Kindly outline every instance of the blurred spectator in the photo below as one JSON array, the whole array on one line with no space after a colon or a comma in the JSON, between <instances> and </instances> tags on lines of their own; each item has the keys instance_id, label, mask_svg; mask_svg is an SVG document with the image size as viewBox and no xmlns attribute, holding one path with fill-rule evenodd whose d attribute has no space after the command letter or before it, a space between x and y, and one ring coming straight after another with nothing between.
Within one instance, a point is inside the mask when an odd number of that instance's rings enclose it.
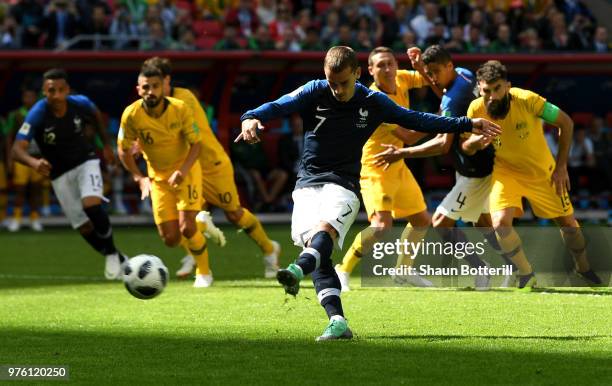
<instances>
[{"instance_id":1,"label":"blurred spectator","mask_svg":"<svg viewBox=\"0 0 612 386\"><path fill-rule=\"evenodd\" d=\"M137 24L139 24L145 20L147 9L148 4L147 0L122 0L118 3L121 5L124 5L131 16L132 20Z\"/></svg>"},{"instance_id":2,"label":"blurred spectator","mask_svg":"<svg viewBox=\"0 0 612 386\"><path fill-rule=\"evenodd\" d=\"M484 37L480 28L476 26L469 26L469 33L468 38L466 42L467 52L472 53L477 53L486 52L488 43Z\"/></svg>"},{"instance_id":3,"label":"blurred spectator","mask_svg":"<svg viewBox=\"0 0 612 386\"><path fill-rule=\"evenodd\" d=\"M69 0L54 0L48 5L46 12L46 16L43 20L42 25L44 31L45 41L44 45L48 48L60 48L67 44L69 39L74 37L80 27L80 23L79 16L73 1Z\"/></svg>"},{"instance_id":4,"label":"blurred spectator","mask_svg":"<svg viewBox=\"0 0 612 386\"><path fill-rule=\"evenodd\" d=\"M611 45L608 36L608 32L606 26L600 26L595 29L593 47L595 52L602 53L606 53L611 51Z\"/></svg>"},{"instance_id":5,"label":"blurred spectator","mask_svg":"<svg viewBox=\"0 0 612 386\"><path fill-rule=\"evenodd\" d=\"M358 30L356 37L354 47L356 51L367 52L371 51L374 47L373 43L370 36L369 31L365 30Z\"/></svg>"},{"instance_id":6,"label":"blurred spectator","mask_svg":"<svg viewBox=\"0 0 612 386\"><path fill-rule=\"evenodd\" d=\"M302 42L302 51L322 51L326 48L322 45L317 28L312 26L307 29L305 38Z\"/></svg>"},{"instance_id":7,"label":"blurred spectator","mask_svg":"<svg viewBox=\"0 0 612 386\"><path fill-rule=\"evenodd\" d=\"M490 44L488 50L493 53L511 53L516 52L516 48L512 41L510 27L506 24L501 24L498 28L496 39Z\"/></svg>"},{"instance_id":8,"label":"blurred spectator","mask_svg":"<svg viewBox=\"0 0 612 386\"><path fill-rule=\"evenodd\" d=\"M450 39L443 45L446 50L452 53L462 53L467 51L467 45L463 38L463 28L460 26L455 26L451 28L450 35Z\"/></svg>"},{"instance_id":9,"label":"blurred spectator","mask_svg":"<svg viewBox=\"0 0 612 386\"><path fill-rule=\"evenodd\" d=\"M429 37L425 41L425 46L436 45L443 45L445 41L448 36L445 26L441 18L436 18L434 25Z\"/></svg>"},{"instance_id":10,"label":"blurred spectator","mask_svg":"<svg viewBox=\"0 0 612 386\"><path fill-rule=\"evenodd\" d=\"M466 24L468 15L470 12L470 8L468 4L463 0L448 0L444 6L440 10L440 14L446 26L451 27Z\"/></svg>"},{"instance_id":11,"label":"blurred spectator","mask_svg":"<svg viewBox=\"0 0 612 386\"><path fill-rule=\"evenodd\" d=\"M272 38L276 40L280 40L283 35L285 30L289 29L293 29L293 21L290 9L286 3L280 3L277 9L277 17L269 26L271 32Z\"/></svg>"},{"instance_id":12,"label":"blurred spectator","mask_svg":"<svg viewBox=\"0 0 612 386\"><path fill-rule=\"evenodd\" d=\"M109 33L109 22L105 7L100 2L91 8L92 12L90 22L84 26L87 34L97 35L93 41L84 42L79 48L93 49L96 50L108 49L112 46L107 40L98 38L101 37L106 38Z\"/></svg>"},{"instance_id":13,"label":"blurred spectator","mask_svg":"<svg viewBox=\"0 0 612 386\"><path fill-rule=\"evenodd\" d=\"M337 46L339 45L352 47L355 43L353 37L353 32L349 24L341 24L339 30L338 37L336 41L331 44Z\"/></svg>"},{"instance_id":14,"label":"blurred spectator","mask_svg":"<svg viewBox=\"0 0 612 386\"><path fill-rule=\"evenodd\" d=\"M17 49L21 47L21 29L14 18L14 17L6 15L0 27L0 49Z\"/></svg>"},{"instance_id":15,"label":"blurred spectator","mask_svg":"<svg viewBox=\"0 0 612 386\"><path fill-rule=\"evenodd\" d=\"M213 50L237 50L242 49L242 44L238 37L238 26L231 24L225 24L223 31L223 37L214 45Z\"/></svg>"},{"instance_id":16,"label":"blurred spectator","mask_svg":"<svg viewBox=\"0 0 612 386\"><path fill-rule=\"evenodd\" d=\"M593 183L595 166L595 157L593 143L587 136L585 128L579 128L574 131L574 136L569 154L568 165L568 170L570 177L570 184L576 191L580 186L580 181L581 177L588 179L589 183Z\"/></svg>"},{"instance_id":17,"label":"blurred spectator","mask_svg":"<svg viewBox=\"0 0 612 386\"><path fill-rule=\"evenodd\" d=\"M309 9L304 9L299 12L297 16L297 20L293 28L298 41L303 41L306 36L306 30L313 24L310 11Z\"/></svg>"},{"instance_id":18,"label":"blurred spectator","mask_svg":"<svg viewBox=\"0 0 612 386\"><path fill-rule=\"evenodd\" d=\"M298 114L294 114L289 119L289 124L291 132L283 135L279 140L278 145L278 156L279 168L286 172L287 176L288 176L286 185L288 189L293 189L294 186L297 179L297 174L299 170L299 164L302 156L304 139L303 134L303 123L301 118Z\"/></svg>"},{"instance_id":19,"label":"blurred spectator","mask_svg":"<svg viewBox=\"0 0 612 386\"><path fill-rule=\"evenodd\" d=\"M20 40L23 48L38 48L40 39L43 31L41 30L44 17L43 8L39 1L35 0L22 0L12 7L10 11L15 20L21 27L22 35Z\"/></svg>"},{"instance_id":20,"label":"blurred spectator","mask_svg":"<svg viewBox=\"0 0 612 386\"><path fill-rule=\"evenodd\" d=\"M179 35L179 39L175 46L176 50L187 51L195 51L198 49L195 43L196 41L195 34L191 28L183 28Z\"/></svg>"},{"instance_id":21,"label":"blurred spectator","mask_svg":"<svg viewBox=\"0 0 612 386\"><path fill-rule=\"evenodd\" d=\"M433 29L435 20L438 16L438 6L435 2L431 1L427 1L423 7L424 13L414 17L410 23L410 26L416 35L417 39L417 43L424 46L426 38L430 36L431 32Z\"/></svg>"},{"instance_id":22,"label":"blurred spectator","mask_svg":"<svg viewBox=\"0 0 612 386\"><path fill-rule=\"evenodd\" d=\"M166 31L163 26L161 21L152 21L148 26L149 36L144 38L141 42L140 47L141 50L164 50L173 48L176 45L172 38L168 36Z\"/></svg>"},{"instance_id":23,"label":"blurred spectator","mask_svg":"<svg viewBox=\"0 0 612 386\"><path fill-rule=\"evenodd\" d=\"M237 6L237 0L195 0L194 3L195 5L197 18L200 18L206 20L221 20L227 9Z\"/></svg>"},{"instance_id":24,"label":"blurred spectator","mask_svg":"<svg viewBox=\"0 0 612 386\"><path fill-rule=\"evenodd\" d=\"M590 49L592 44L594 28L590 20L583 15L577 14L568 29L570 33L569 42L569 48L575 51L580 51Z\"/></svg>"},{"instance_id":25,"label":"blurred spectator","mask_svg":"<svg viewBox=\"0 0 612 386\"><path fill-rule=\"evenodd\" d=\"M539 38L536 29L530 28L521 33L519 37L520 43L520 50L524 52L535 53L539 51L541 47L541 42Z\"/></svg>"},{"instance_id":26,"label":"blurred spectator","mask_svg":"<svg viewBox=\"0 0 612 386\"><path fill-rule=\"evenodd\" d=\"M592 20L594 19L592 14L584 2L580 0L554 0L557 9L562 12L565 16L565 20L568 24L574 19L576 15L580 15Z\"/></svg>"},{"instance_id":27,"label":"blurred spectator","mask_svg":"<svg viewBox=\"0 0 612 386\"><path fill-rule=\"evenodd\" d=\"M257 194L257 197L253 197L253 206L255 211L263 210L265 211L274 209L273 207L279 195L285 186L288 176L287 172L279 168L273 167L270 165L261 142L254 144L249 144L245 142L240 142L231 144L231 151L232 159L241 165L242 168L246 169Z\"/></svg>"},{"instance_id":28,"label":"blurred spectator","mask_svg":"<svg viewBox=\"0 0 612 386\"><path fill-rule=\"evenodd\" d=\"M226 13L225 22L230 24L239 25L240 29L240 36L247 37L251 36L253 32L258 28L259 21L253 5L253 0L239 0L237 7L233 7Z\"/></svg>"},{"instance_id":29,"label":"blurred spectator","mask_svg":"<svg viewBox=\"0 0 612 386\"><path fill-rule=\"evenodd\" d=\"M133 19L131 14L125 5L120 5L116 10L111 23L109 33L115 38L114 45L113 43L114 49L124 50L125 49L136 48L138 44L137 38L139 37L139 29L137 24Z\"/></svg>"},{"instance_id":30,"label":"blurred spectator","mask_svg":"<svg viewBox=\"0 0 612 386\"><path fill-rule=\"evenodd\" d=\"M276 18L277 9L277 5L275 0L260 0L256 9L256 13L261 23L266 26L270 25Z\"/></svg>"},{"instance_id":31,"label":"blurred spectator","mask_svg":"<svg viewBox=\"0 0 612 386\"><path fill-rule=\"evenodd\" d=\"M332 46L333 42L337 41L339 33L339 14L334 11L326 13L325 22L322 28L321 33L321 40L324 46Z\"/></svg>"},{"instance_id":32,"label":"blurred spectator","mask_svg":"<svg viewBox=\"0 0 612 386\"><path fill-rule=\"evenodd\" d=\"M470 15L470 19L468 23L464 26L464 40L468 42L472 41L474 45L481 46L487 45L486 33L488 26L486 19L486 13L483 12L475 8ZM478 39L475 39L474 32L475 28L479 31L479 35ZM476 40L478 43L476 44Z\"/></svg>"},{"instance_id":33,"label":"blurred spectator","mask_svg":"<svg viewBox=\"0 0 612 386\"><path fill-rule=\"evenodd\" d=\"M248 48L252 50L262 51L267 50L274 50L276 46L276 42L272 38L268 26L261 24L257 29L254 35L248 39Z\"/></svg>"},{"instance_id":34,"label":"blurred spectator","mask_svg":"<svg viewBox=\"0 0 612 386\"><path fill-rule=\"evenodd\" d=\"M593 186L597 192L610 192L612 188L612 128L604 126L604 120L600 117L595 117L587 135L593 144L593 151L595 159L596 171L597 178L593 181Z\"/></svg>"},{"instance_id":35,"label":"blurred spectator","mask_svg":"<svg viewBox=\"0 0 612 386\"><path fill-rule=\"evenodd\" d=\"M414 47L412 46L417 46L416 35L412 31L408 30L402 34L401 39L397 41L393 44L392 48L394 52L400 52L405 53L407 48Z\"/></svg>"},{"instance_id":36,"label":"blurred spectator","mask_svg":"<svg viewBox=\"0 0 612 386\"><path fill-rule=\"evenodd\" d=\"M275 46L277 50L280 50L292 52L297 52L301 51L301 46L297 36L293 29L285 29L280 40L276 42Z\"/></svg>"}]
</instances>

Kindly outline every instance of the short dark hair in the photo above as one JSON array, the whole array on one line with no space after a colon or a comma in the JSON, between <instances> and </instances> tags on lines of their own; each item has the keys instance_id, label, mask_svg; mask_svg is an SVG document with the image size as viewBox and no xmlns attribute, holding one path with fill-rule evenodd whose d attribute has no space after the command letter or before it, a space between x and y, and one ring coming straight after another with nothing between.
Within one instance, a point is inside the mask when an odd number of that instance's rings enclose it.
<instances>
[{"instance_id":1,"label":"short dark hair","mask_svg":"<svg viewBox=\"0 0 612 386\"><path fill-rule=\"evenodd\" d=\"M422 55L422 59L425 65L432 63L441 64L446 64L452 61L450 54L444 48L439 45L432 45L425 50Z\"/></svg>"},{"instance_id":2,"label":"short dark hair","mask_svg":"<svg viewBox=\"0 0 612 386\"><path fill-rule=\"evenodd\" d=\"M64 79L67 83L68 79L68 76L65 70L60 68L54 68L47 70L43 75L43 81L52 80Z\"/></svg>"},{"instance_id":3,"label":"short dark hair","mask_svg":"<svg viewBox=\"0 0 612 386\"><path fill-rule=\"evenodd\" d=\"M352 48L345 46L336 46L331 48L327 52L324 62L324 67L330 70L335 73L345 70L348 66L353 72L359 67L359 63L356 56L355 52Z\"/></svg>"},{"instance_id":4,"label":"short dark hair","mask_svg":"<svg viewBox=\"0 0 612 386\"><path fill-rule=\"evenodd\" d=\"M142 66L139 76L150 78L148 77L158 77L163 78L163 74L161 70L157 67L148 65L149 66Z\"/></svg>"},{"instance_id":5,"label":"short dark hair","mask_svg":"<svg viewBox=\"0 0 612 386\"><path fill-rule=\"evenodd\" d=\"M374 56L380 53L389 53L393 54L393 50L391 48L383 46L379 46L379 47L374 48L370 53L368 57L368 65L372 65L373 64L372 61L373 56Z\"/></svg>"},{"instance_id":6,"label":"short dark hair","mask_svg":"<svg viewBox=\"0 0 612 386\"><path fill-rule=\"evenodd\" d=\"M142 67L155 67L159 69L163 76L170 76L172 72L172 67L171 63L169 59L156 56L148 59L144 61Z\"/></svg>"},{"instance_id":7,"label":"short dark hair","mask_svg":"<svg viewBox=\"0 0 612 386\"><path fill-rule=\"evenodd\" d=\"M500 62L496 60L489 60L478 68L476 75L479 82L483 81L487 83L491 83L501 79L502 80L507 80L507 70L505 66Z\"/></svg>"}]
</instances>

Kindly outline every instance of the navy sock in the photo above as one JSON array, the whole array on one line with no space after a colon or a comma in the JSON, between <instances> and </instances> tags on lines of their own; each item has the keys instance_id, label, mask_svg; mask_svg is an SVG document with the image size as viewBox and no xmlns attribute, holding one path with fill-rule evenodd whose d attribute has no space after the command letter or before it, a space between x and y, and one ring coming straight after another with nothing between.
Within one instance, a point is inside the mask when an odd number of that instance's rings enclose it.
<instances>
[{"instance_id":1,"label":"navy sock","mask_svg":"<svg viewBox=\"0 0 612 386\"><path fill-rule=\"evenodd\" d=\"M109 218L106 212L102 209L101 205L96 205L84 209L85 212L93 225L94 229L90 237L93 241L93 238L98 238L95 242L100 248L93 247L101 253L105 255L116 253L117 250L114 244L112 229ZM89 242L88 238L84 235L83 237Z\"/></svg>"},{"instance_id":2,"label":"navy sock","mask_svg":"<svg viewBox=\"0 0 612 386\"><path fill-rule=\"evenodd\" d=\"M456 243L460 242L464 243L468 241L467 237L461 229L457 228L452 228L448 229L440 229L440 232L444 241L447 242ZM463 258L469 265L474 268L483 267L487 265L475 254L467 255Z\"/></svg>"},{"instance_id":3,"label":"navy sock","mask_svg":"<svg viewBox=\"0 0 612 386\"><path fill-rule=\"evenodd\" d=\"M315 271L317 265L321 266L321 262L325 259L331 261L330 257L333 249L333 241L330 235L327 232L321 231L315 234L311 239L309 247L305 248L299 256L295 263L302 269L305 276ZM318 260L320 264L316 264Z\"/></svg>"},{"instance_id":4,"label":"navy sock","mask_svg":"<svg viewBox=\"0 0 612 386\"><path fill-rule=\"evenodd\" d=\"M341 284L336 272L333 267L331 257L331 246L325 254L321 253L320 266L312 272L312 278L319 302L325 310L329 318L335 315L339 315L344 317L344 314L340 297L341 289ZM329 238L329 242L331 242L331 238Z\"/></svg>"}]
</instances>

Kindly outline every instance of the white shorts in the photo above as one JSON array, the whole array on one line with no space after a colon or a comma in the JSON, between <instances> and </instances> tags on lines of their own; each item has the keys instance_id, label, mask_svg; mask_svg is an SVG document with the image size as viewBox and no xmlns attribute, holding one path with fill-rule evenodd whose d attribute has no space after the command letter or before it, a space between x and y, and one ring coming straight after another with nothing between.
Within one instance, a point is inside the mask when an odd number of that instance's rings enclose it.
<instances>
[{"instance_id":1,"label":"white shorts","mask_svg":"<svg viewBox=\"0 0 612 386\"><path fill-rule=\"evenodd\" d=\"M356 194L351 191L336 184L330 183L306 187L295 190L292 194L294 205L292 216L291 233L295 245L305 247L307 243L314 234L315 229L321 221L329 224L338 232L337 247L341 249L345 237L350 227L355 220L360 207L360 202Z\"/></svg>"},{"instance_id":2,"label":"white shorts","mask_svg":"<svg viewBox=\"0 0 612 386\"><path fill-rule=\"evenodd\" d=\"M461 220L467 222L477 222L482 213L489 213L489 197L492 186L492 182L491 175L481 178L466 177L456 173L456 183L452 189L437 208L436 212L454 220Z\"/></svg>"},{"instance_id":3,"label":"white shorts","mask_svg":"<svg viewBox=\"0 0 612 386\"><path fill-rule=\"evenodd\" d=\"M86 223L89 219L83 209L82 199L86 197L98 197L107 202L109 201L103 195L103 182L100 167L100 162L97 158L87 161L57 177L51 181L55 194L66 216L69 220L73 228L76 229Z\"/></svg>"}]
</instances>

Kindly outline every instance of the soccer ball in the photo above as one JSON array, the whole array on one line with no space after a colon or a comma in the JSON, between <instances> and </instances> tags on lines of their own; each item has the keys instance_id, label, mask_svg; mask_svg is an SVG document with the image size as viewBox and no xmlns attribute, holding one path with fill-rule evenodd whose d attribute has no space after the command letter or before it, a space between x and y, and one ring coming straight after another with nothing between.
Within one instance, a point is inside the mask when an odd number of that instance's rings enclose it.
<instances>
[{"instance_id":1,"label":"soccer ball","mask_svg":"<svg viewBox=\"0 0 612 386\"><path fill-rule=\"evenodd\" d=\"M134 257L129 260L124 269L124 274L123 278L124 284L129 293L135 297L141 299L150 299L155 297L162 293L168 281L168 270L160 258L152 255L142 254Z\"/></svg>"}]
</instances>

